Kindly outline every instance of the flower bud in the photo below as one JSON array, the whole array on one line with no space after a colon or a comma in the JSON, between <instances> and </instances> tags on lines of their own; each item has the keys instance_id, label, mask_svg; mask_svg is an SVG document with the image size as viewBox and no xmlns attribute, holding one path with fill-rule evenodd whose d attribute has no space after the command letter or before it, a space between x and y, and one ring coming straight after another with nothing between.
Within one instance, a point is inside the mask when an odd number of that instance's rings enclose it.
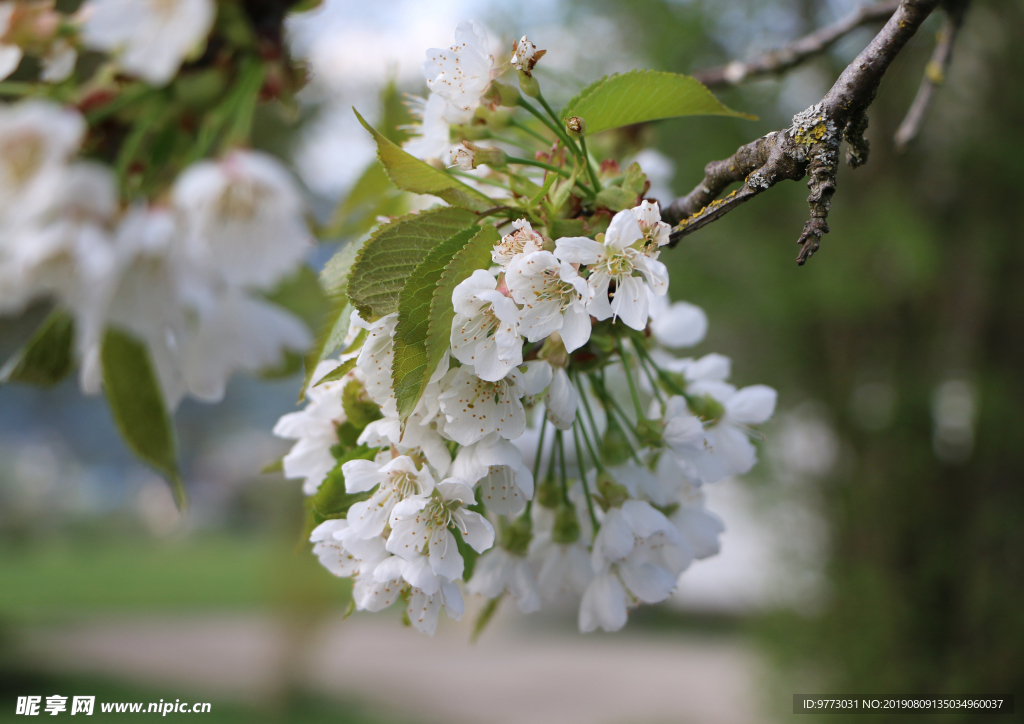
<instances>
[{"instance_id":1,"label":"flower bud","mask_svg":"<svg viewBox=\"0 0 1024 724\"><path fill-rule=\"evenodd\" d=\"M514 554L524 556L527 552L532 536L532 522L529 513L524 513L511 523L504 526L502 533L502 547Z\"/></svg>"},{"instance_id":2,"label":"flower bud","mask_svg":"<svg viewBox=\"0 0 1024 724\"><path fill-rule=\"evenodd\" d=\"M501 83L497 81L492 81L484 95L483 99L486 103L506 107L513 107L517 105L521 96L519 90L512 85Z\"/></svg>"},{"instance_id":3,"label":"flower bud","mask_svg":"<svg viewBox=\"0 0 1024 724\"><path fill-rule=\"evenodd\" d=\"M552 542L559 544L570 544L576 542L580 536L580 528L576 508L571 504L563 501L559 506L556 512L555 522L552 531Z\"/></svg>"},{"instance_id":4,"label":"flower bud","mask_svg":"<svg viewBox=\"0 0 1024 724\"><path fill-rule=\"evenodd\" d=\"M453 164L466 171L477 168L482 164L496 169L503 168L507 165L507 154L499 148L479 146L469 141L463 141L462 146L453 153Z\"/></svg>"},{"instance_id":5,"label":"flower bud","mask_svg":"<svg viewBox=\"0 0 1024 724\"><path fill-rule=\"evenodd\" d=\"M519 70L518 73L520 88L523 94L532 98L538 98L541 94L539 82L524 70Z\"/></svg>"},{"instance_id":6,"label":"flower bud","mask_svg":"<svg viewBox=\"0 0 1024 724\"><path fill-rule=\"evenodd\" d=\"M554 476L546 476L542 482L537 486L536 495L536 503L546 508L553 509L559 505L562 499L562 495L561 486Z\"/></svg>"},{"instance_id":7,"label":"flower bud","mask_svg":"<svg viewBox=\"0 0 1024 724\"><path fill-rule=\"evenodd\" d=\"M630 457L632 447L624 432L614 416L609 415L606 432L602 442L600 453L602 458L607 465L614 466L624 464Z\"/></svg>"},{"instance_id":8,"label":"flower bud","mask_svg":"<svg viewBox=\"0 0 1024 724\"><path fill-rule=\"evenodd\" d=\"M566 121L566 129L569 135L574 138L578 138L586 134L586 123L583 118L576 116L571 116Z\"/></svg>"},{"instance_id":9,"label":"flower bud","mask_svg":"<svg viewBox=\"0 0 1024 724\"><path fill-rule=\"evenodd\" d=\"M601 498L602 507L606 510L612 507L617 507L622 505L622 503L629 499L629 494L627 489L616 481L612 475L606 471L603 470L597 473L596 482L597 491Z\"/></svg>"},{"instance_id":10,"label":"flower bud","mask_svg":"<svg viewBox=\"0 0 1024 724\"><path fill-rule=\"evenodd\" d=\"M528 77L532 77L532 71L538 61L546 54L547 50L538 50L535 44L533 43L525 35L514 45L511 60L512 66L522 73L525 73Z\"/></svg>"}]
</instances>

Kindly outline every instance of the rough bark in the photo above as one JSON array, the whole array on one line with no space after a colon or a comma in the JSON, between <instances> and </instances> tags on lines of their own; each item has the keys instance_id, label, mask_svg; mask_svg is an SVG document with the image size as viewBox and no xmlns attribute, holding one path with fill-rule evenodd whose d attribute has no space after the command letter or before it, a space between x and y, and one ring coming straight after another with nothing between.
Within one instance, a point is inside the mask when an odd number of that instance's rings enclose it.
<instances>
[{"instance_id":1,"label":"rough bark","mask_svg":"<svg viewBox=\"0 0 1024 724\"><path fill-rule=\"evenodd\" d=\"M672 245L686 235L720 218L740 204L785 179L796 180L808 175L810 217L799 239L798 264L802 264L818 249L822 235L828 232L827 218L831 198L835 190L840 141L845 140L851 145L846 162L855 167L867 161L868 146L863 134L867 124L866 111L873 101L882 78L892 62L925 20L939 4L941 0L902 0L885 25L868 45L843 72L821 102L795 115L790 127L774 132L743 146L727 159L709 163L705 169L705 178L693 191L669 204L664 211L665 219L676 227L672 233ZM738 181L743 184L723 199L718 199L728 186Z\"/></svg>"}]
</instances>

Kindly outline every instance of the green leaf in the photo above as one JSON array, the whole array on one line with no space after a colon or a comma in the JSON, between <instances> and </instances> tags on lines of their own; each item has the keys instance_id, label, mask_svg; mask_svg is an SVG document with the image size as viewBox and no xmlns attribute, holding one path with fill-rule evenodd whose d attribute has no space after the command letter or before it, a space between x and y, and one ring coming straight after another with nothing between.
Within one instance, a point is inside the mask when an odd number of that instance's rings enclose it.
<instances>
[{"instance_id":1,"label":"green leaf","mask_svg":"<svg viewBox=\"0 0 1024 724\"><path fill-rule=\"evenodd\" d=\"M73 343L74 339L74 321L66 312L58 310L51 313L34 334L22 350L15 354L0 370L0 383L15 382L49 387L58 384L70 374L74 367Z\"/></svg>"},{"instance_id":2,"label":"green leaf","mask_svg":"<svg viewBox=\"0 0 1024 724\"><path fill-rule=\"evenodd\" d=\"M348 331L352 308L347 297L347 281L349 273L363 242L353 241L342 247L326 264L320 275L320 285L328 301L326 310L314 344L304 357L305 377L299 392L299 402L301 402L310 384L317 365L331 354L340 346Z\"/></svg>"},{"instance_id":3,"label":"green leaf","mask_svg":"<svg viewBox=\"0 0 1024 724\"><path fill-rule=\"evenodd\" d=\"M321 328L328 305L328 299L319 282L318 275L310 267L303 265L297 272L283 280L274 290L265 295L267 300L286 309L302 319L312 331Z\"/></svg>"},{"instance_id":4,"label":"green leaf","mask_svg":"<svg viewBox=\"0 0 1024 724\"><path fill-rule=\"evenodd\" d=\"M123 438L135 454L168 478L178 507L182 509L187 508L187 495L179 474L174 430L146 346L127 334L115 329L108 329L104 335L101 351L104 387L112 413Z\"/></svg>"},{"instance_id":5,"label":"green leaf","mask_svg":"<svg viewBox=\"0 0 1024 724\"><path fill-rule=\"evenodd\" d=\"M313 499L312 507L316 514L325 519L334 518L344 518L352 504L369 498L373 491L351 494L346 492L344 476L341 468L345 462L358 459L371 460L375 457L378 448L368 448L365 444L348 451L340 458L335 466L322 483Z\"/></svg>"},{"instance_id":6,"label":"green leaf","mask_svg":"<svg viewBox=\"0 0 1024 724\"><path fill-rule=\"evenodd\" d=\"M627 125L673 117L693 115L719 115L755 119L755 117L734 111L725 106L702 84L694 78L685 75L649 70L635 70L627 73L608 76L593 83L568 102L562 112L563 118L577 116L585 120L587 135Z\"/></svg>"},{"instance_id":7,"label":"green leaf","mask_svg":"<svg viewBox=\"0 0 1024 724\"><path fill-rule=\"evenodd\" d=\"M356 366L357 357L352 357L341 364L329 373L316 382L314 386L318 386L325 383L341 379Z\"/></svg>"},{"instance_id":8,"label":"green leaf","mask_svg":"<svg viewBox=\"0 0 1024 724\"><path fill-rule=\"evenodd\" d=\"M353 380L344 387L342 397L343 408L348 422L358 430L361 431L370 423L381 418L382 414L378 405L363 396L364 388L361 382Z\"/></svg>"},{"instance_id":9,"label":"green leaf","mask_svg":"<svg viewBox=\"0 0 1024 724\"><path fill-rule=\"evenodd\" d=\"M601 190L596 196L595 201L598 206L605 207L613 211L619 211L636 206L637 194L631 191L618 186L610 186Z\"/></svg>"},{"instance_id":10,"label":"green leaf","mask_svg":"<svg viewBox=\"0 0 1024 724\"><path fill-rule=\"evenodd\" d=\"M392 182L400 189L420 194L428 194L440 197L451 205L480 211L493 207L493 201L484 194L461 182L445 171L434 167L411 155L368 124L357 111L353 109L360 123L373 135L378 147L378 158Z\"/></svg>"},{"instance_id":11,"label":"green leaf","mask_svg":"<svg viewBox=\"0 0 1024 724\"><path fill-rule=\"evenodd\" d=\"M549 223L549 233L552 238L557 239L567 237L588 236L589 232L586 223L583 219L552 219Z\"/></svg>"},{"instance_id":12,"label":"green leaf","mask_svg":"<svg viewBox=\"0 0 1024 724\"><path fill-rule=\"evenodd\" d=\"M409 276L432 247L475 223L477 216L473 212L451 207L441 207L419 213L403 216L377 229L360 249L348 275L346 291L349 298L367 321L396 311L401 290Z\"/></svg>"},{"instance_id":13,"label":"green leaf","mask_svg":"<svg viewBox=\"0 0 1024 724\"><path fill-rule=\"evenodd\" d=\"M476 269L485 269L492 264L491 253L494 245L500 241L500 234L494 226L485 226L457 253L447 265L435 287L430 306L428 331L425 342L427 359L425 382L436 368L450 344L451 327L454 316L454 310L452 304L452 294L456 286L471 275Z\"/></svg>"},{"instance_id":14,"label":"green leaf","mask_svg":"<svg viewBox=\"0 0 1024 724\"><path fill-rule=\"evenodd\" d=\"M392 367L392 376L400 420L404 422L416 407L423 389L433 370L428 365L427 339L430 320L430 311L435 291L445 269L456 253L463 249L481 230L479 226L471 226L439 244L430 250L408 279L400 294L398 308L398 319L393 340L394 359Z\"/></svg>"},{"instance_id":15,"label":"green leaf","mask_svg":"<svg viewBox=\"0 0 1024 724\"><path fill-rule=\"evenodd\" d=\"M342 203L337 207L331 220L319 233L320 238L331 239L358 236L367 232L376 224L377 216L398 216L409 208L403 197L402 192L395 189L380 163L375 159L366 169L350 190Z\"/></svg>"}]
</instances>

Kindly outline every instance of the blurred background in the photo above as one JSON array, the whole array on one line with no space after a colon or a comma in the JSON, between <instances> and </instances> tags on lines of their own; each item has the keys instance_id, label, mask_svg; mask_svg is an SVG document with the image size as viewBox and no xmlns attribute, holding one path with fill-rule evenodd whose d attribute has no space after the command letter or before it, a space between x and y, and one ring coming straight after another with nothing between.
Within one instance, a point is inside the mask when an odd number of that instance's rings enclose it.
<instances>
[{"instance_id":1,"label":"blurred background","mask_svg":"<svg viewBox=\"0 0 1024 724\"><path fill-rule=\"evenodd\" d=\"M579 636L573 609L523 618L507 603L476 645L468 644L471 624L443 621L434 640L402 627L398 612L342 619L349 591L301 548L302 504L298 482L259 472L288 448L269 434L278 416L294 409L299 380L235 379L223 404L183 403L176 420L193 507L183 519L161 479L135 462L120 441L103 400L80 397L75 379L53 389L0 387L0 692L5 702L24 694L96 695L100 701L213 701L205 721L384 722L765 722L790 718L793 694L842 697L1000 697L1024 693L1024 236L1021 231L1024 49L1024 1L975 0L922 134L905 155L895 156L891 138L913 99L940 20L932 17L886 75L870 114L871 159L861 170L842 169L822 250L802 269L793 262L806 208L804 184L782 184L662 255L672 273L671 295L705 307L712 326L695 356L713 350L732 356L737 384L768 383L780 391L780 412L764 432L760 464L747 478L708 486L708 506L726 521L722 555L692 565L671 602L636 614L621 634ZM382 118L382 87L421 94L424 50L449 45L458 20L473 18L487 27L499 55L524 33L549 52L537 72L551 101L559 103L602 74L639 67L687 72L753 56L849 14L857 0L551 0L358 3L328 0L290 25L293 49L312 69L301 126L294 134L268 129L267 145L295 159L318 215L326 219L374 156L349 107ZM637 127L603 140L605 153L638 157L654 183L651 195L666 201L698 183L704 164L787 122L794 113L817 101L876 31L871 26L852 33L826 54L783 75L719 93L724 102L761 119L687 118ZM16 350L48 311L39 307L19 319L0 319L0 360ZM342 236L311 261L320 265L347 239ZM950 712L934 721L969 721L978 715Z\"/></svg>"}]
</instances>

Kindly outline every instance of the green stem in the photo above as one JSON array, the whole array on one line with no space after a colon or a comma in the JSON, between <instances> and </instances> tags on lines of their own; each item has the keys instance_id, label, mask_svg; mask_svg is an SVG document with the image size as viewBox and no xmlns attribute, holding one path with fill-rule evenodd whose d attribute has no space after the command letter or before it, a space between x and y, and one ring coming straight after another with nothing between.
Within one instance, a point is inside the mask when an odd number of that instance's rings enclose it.
<instances>
[{"instance_id":1,"label":"green stem","mask_svg":"<svg viewBox=\"0 0 1024 724\"><path fill-rule=\"evenodd\" d=\"M574 440L578 463L580 470L580 477L590 518L594 529L594 534L596 534L600 526L593 507L593 503L586 478L586 468L583 459L579 438L582 427L578 418L573 425L573 430Z\"/></svg>"},{"instance_id":2,"label":"green stem","mask_svg":"<svg viewBox=\"0 0 1024 724\"><path fill-rule=\"evenodd\" d=\"M557 173L566 178L570 178L571 174L564 169L539 161L509 156L507 160L509 163L523 165L532 166L545 169Z\"/></svg>"},{"instance_id":3,"label":"green stem","mask_svg":"<svg viewBox=\"0 0 1024 724\"><path fill-rule=\"evenodd\" d=\"M632 434L637 446L640 447L640 440L636 436L635 432L630 426L632 424L621 408L602 384L602 388L605 392L606 396L601 397L607 416L612 417L613 413L617 414L624 432L628 428ZM635 450L631 446L630 451L630 455L637 464L643 466ZM586 404L585 407L591 420L591 425L595 432L596 438L596 426L589 408ZM593 380L591 376L591 384L594 386Z\"/></svg>"},{"instance_id":4,"label":"green stem","mask_svg":"<svg viewBox=\"0 0 1024 724\"><path fill-rule=\"evenodd\" d=\"M510 125L520 130L543 143L545 147L550 146L550 139L545 138L545 137L526 124L513 117L509 120Z\"/></svg>"},{"instance_id":5,"label":"green stem","mask_svg":"<svg viewBox=\"0 0 1024 724\"><path fill-rule=\"evenodd\" d=\"M488 138L510 145L525 151L531 151L531 149L525 146L516 139L511 138L495 133L492 131L488 131Z\"/></svg>"},{"instance_id":6,"label":"green stem","mask_svg":"<svg viewBox=\"0 0 1024 724\"><path fill-rule=\"evenodd\" d=\"M560 470L561 486L564 500L568 500L568 478L566 470L566 466L564 448L563 431L560 429L556 431L556 442L558 450L560 463Z\"/></svg>"},{"instance_id":7,"label":"green stem","mask_svg":"<svg viewBox=\"0 0 1024 724\"><path fill-rule=\"evenodd\" d=\"M572 178L572 175L564 169L539 161L514 157L511 156L507 159L509 163L523 165L532 166L545 169L549 171L554 172L566 178ZM590 196L593 197L595 192L578 178L574 180L574 184Z\"/></svg>"},{"instance_id":8,"label":"green stem","mask_svg":"<svg viewBox=\"0 0 1024 724\"><path fill-rule=\"evenodd\" d=\"M649 366L650 360L641 353L639 344L634 339L633 347L637 354L639 365L642 370L647 377L651 385L655 395L660 403L664 404L665 401L656 379Z\"/></svg>"},{"instance_id":9,"label":"green stem","mask_svg":"<svg viewBox=\"0 0 1024 724\"><path fill-rule=\"evenodd\" d=\"M658 377L670 393L684 397L689 401L691 397L675 381L656 364L647 351L637 344L635 347L641 357L644 357L648 363L655 371Z\"/></svg>"},{"instance_id":10,"label":"green stem","mask_svg":"<svg viewBox=\"0 0 1024 724\"><path fill-rule=\"evenodd\" d=\"M616 343L622 365L626 376L636 412L638 422L647 418L644 414L636 386L629 368L628 359L620 338L616 338Z\"/></svg>"},{"instance_id":11,"label":"green stem","mask_svg":"<svg viewBox=\"0 0 1024 724\"><path fill-rule=\"evenodd\" d=\"M0 95L23 96L31 95L41 90L44 87L31 83L9 81L0 83Z\"/></svg>"},{"instance_id":12,"label":"green stem","mask_svg":"<svg viewBox=\"0 0 1024 724\"><path fill-rule=\"evenodd\" d=\"M539 486L540 482L538 479L539 471L541 466L543 450L547 427L546 410L545 411L545 416L542 420L542 424L539 436L538 447L536 457L533 468L533 476L535 484Z\"/></svg>"},{"instance_id":13,"label":"green stem","mask_svg":"<svg viewBox=\"0 0 1024 724\"><path fill-rule=\"evenodd\" d=\"M579 155L579 150L571 141L562 129L556 124L551 122L544 114L521 97L518 104L525 109L548 127L574 155Z\"/></svg>"},{"instance_id":14,"label":"green stem","mask_svg":"<svg viewBox=\"0 0 1024 724\"><path fill-rule=\"evenodd\" d=\"M585 137L581 135L579 139L581 146L583 158L595 190L599 191L602 188L596 172L591 163L586 144Z\"/></svg>"},{"instance_id":15,"label":"green stem","mask_svg":"<svg viewBox=\"0 0 1024 724\"><path fill-rule=\"evenodd\" d=\"M453 175L463 177L500 188L507 189L507 185L498 181L485 177L477 176L457 169L449 168L447 172Z\"/></svg>"}]
</instances>

